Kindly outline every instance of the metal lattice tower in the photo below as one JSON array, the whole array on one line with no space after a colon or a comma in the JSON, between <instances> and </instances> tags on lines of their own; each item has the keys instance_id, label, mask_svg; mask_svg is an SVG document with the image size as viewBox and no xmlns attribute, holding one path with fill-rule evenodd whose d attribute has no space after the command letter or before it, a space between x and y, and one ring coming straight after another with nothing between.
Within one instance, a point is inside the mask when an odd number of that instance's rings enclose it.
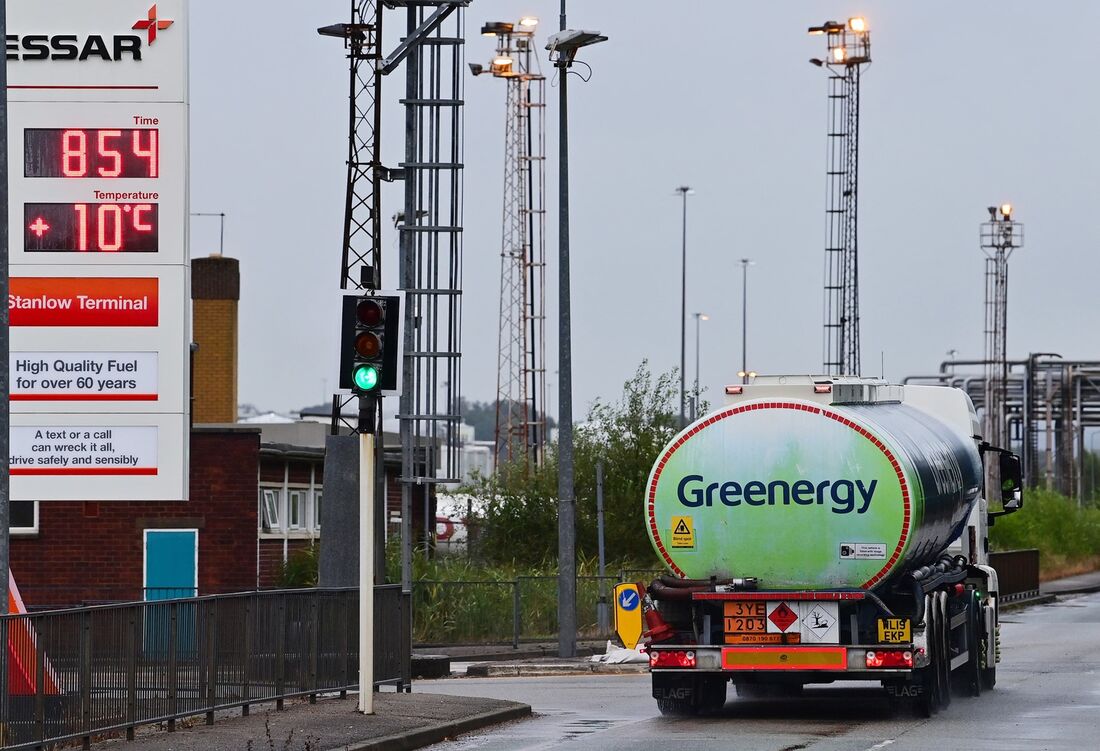
<instances>
[{"instance_id":1,"label":"metal lattice tower","mask_svg":"<svg viewBox=\"0 0 1100 751\"><path fill-rule=\"evenodd\" d=\"M405 178L404 210L397 223L400 239L400 287L406 294L403 382L399 413L402 455L402 540L410 539L413 503L421 505L424 521L423 555L430 555L434 525L430 522L433 492L437 484L461 482L459 426L461 421L460 408L461 316L463 176L463 79L465 39L464 9L469 0L391 0L390 4L406 8L406 42L427 29L409 53L406 65L405 114L406 149L401 167ZM409 546L403 546L403 572L411 569Z\"/></svg>"},{"instance_id":2,"label":"metal lattice tower","mask_svg":"<svg viewBox=\"0 0 1100 751\"><path fill-rule=\"evenodd\" d=\"M412 504L423 502L424 552L430 551L433 529L430 508L436 484L458 481L460 364L462 225L462 76L464 42L463 10L470 0L351 0L351 23L323 27L319 33L344 38L350 62L350 109L348 175L341 288L378 288L381 278L381 181L404 180L404 209L393 217L400 238L399 287L405 292L402 385L399 410L402 465L402 583L407 588L411 580ZM380 162L382 80L405 63L405 158L397 169L387 168ZM333 429L376 430L381 414L366 411L362 400L358 421L344 419L343 408L356 397L336 394L333 403ZM395 49L384 58L380 49L383 13L387 10L405 10L405 32Z\"/></svg>"},{"instance_id":3,"label":"metal lattice tower","mask_svg":"<svg viewBox=\"0 0 1100 751\"><path fill-rule=\"evenodd\" d=\"M983 434L985 440L995 446L1007 448L1009 443L1006 403L1009 366L1007 359L1007 287L1008 261L1013 251L1023 246L1023 225L1012 219L1012 205L1006 204L999 207L989 207L990 221L983 223L980 232L981 246L986 255L985 278L985 384Z\"/></svg>"},{"instance_id":4,"label":"metal lattice tower","mask_svg":"<svg viewBox=\"0 0 1100 751\"><path fill-rule=\"evenodd\" d=\"M474 74L488 73L506 82L506 100L498 354L495 444L495 457L499 465L521 462L528 469L541 463L546 434L545 408L545 79L538 69L538 57L533 54L535 19L526 16L517 23L493 22L483 25L482 35L497 35L496 54L489 66L471 65Z\"/></svg>"},{"instance_id":5,"label":"metal lattice tower","mask_svg":"<svg viewBox=\"0 0 1100 751\"><path fill-rule=\"evenodd\" d=\"M825 373L836 375L860 375L858 255L858 177L860 98L860 79L863 66L870 63L870 37L865 19L857 17L842 23L832 21L809 29L810 34L827 36L827 56L825 60L811 59L812 64L828 69L827 183L825 260L824 264L823 367Z\"/></svg>"}]
</instances>

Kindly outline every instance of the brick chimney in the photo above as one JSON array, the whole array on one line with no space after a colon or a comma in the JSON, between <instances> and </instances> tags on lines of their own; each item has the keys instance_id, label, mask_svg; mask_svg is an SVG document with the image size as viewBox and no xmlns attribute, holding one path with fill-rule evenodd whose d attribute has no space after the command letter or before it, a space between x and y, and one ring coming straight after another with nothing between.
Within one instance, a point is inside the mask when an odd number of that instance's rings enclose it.
<instances>
[{"instance_id":1,"label":"brick chimney","mask_svg":"<svg viewBox=\"0 0 1100 751\"><path fill-rule=\"evenodd\" d=\"M237 416L238 334L238 308L240 281L238 260L217 254L204 258L194 258L191 262L191 283L193 306L193 340L199 347L194 354L193 407L193 423L200 424L236 422Z\"/></svg>"}]
</instances>

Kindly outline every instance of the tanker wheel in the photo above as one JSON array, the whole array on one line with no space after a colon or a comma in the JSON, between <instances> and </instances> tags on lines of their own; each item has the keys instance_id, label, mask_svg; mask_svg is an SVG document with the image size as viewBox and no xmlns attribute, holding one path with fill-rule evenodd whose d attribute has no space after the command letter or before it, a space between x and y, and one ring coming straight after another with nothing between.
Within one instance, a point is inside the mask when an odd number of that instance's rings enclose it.
<instances>
[{"instance_id":1,"label":"tanker wheel","mask_svg":"<svg viewBox=\"0 0 1100 751\"><path fill-rule=\"evenodd\" d=\"M979 697L982 690L981 665L981 644L980 605L973 593L967 607L966 636L966 645L968 656L967 662L953 676L953 689L961 695Z\"/></svg>"},{"instance_id":2,"label":"tanker wheel","mask_svg":"<svg viewBox=\"0 0 1100 751\"><path fill-rule=\"evenodd\" d=\"M939 674L939 641L937 637L939 620L936 608L936 603L933 597L927 596L925 600L925 632L927 636L927 655L930 662L927 666L916 671L917 682L921 687L921 692L916 699L914 707L919 716L927 718L932 716L940 709L941 701Z\"/></svg>"},{"instance_id":3,"label":"tanker wheel","mask_svg":"<svg viewBox=\"0 0 1100 751\"><path fill-rule=\"evenodd\" d=\"M951 629L946 594L942 592L938 592L935 599L937 604L939 657L938 668L941 708L946 708L950 706L952 697L951 688L951 670L950 663L951 659L950 640Z\"/></svg>"}]
</instances>

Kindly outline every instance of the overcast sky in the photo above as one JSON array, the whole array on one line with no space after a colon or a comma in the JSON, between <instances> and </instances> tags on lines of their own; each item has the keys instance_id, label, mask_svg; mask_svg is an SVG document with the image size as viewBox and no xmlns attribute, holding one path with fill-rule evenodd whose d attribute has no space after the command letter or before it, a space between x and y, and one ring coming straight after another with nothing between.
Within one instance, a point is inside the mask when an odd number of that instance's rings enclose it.
<instances>
[{"instance_id":1,"label":"overcast sky","mask_svg":"<svg viewBox=\"0 0 1100 751\"><path fill-rule=\"evenodd\" d=\"M977 235L988 206L1010 200L1026 229L1026 244L1010 260L1009 355L1049 350L1070 357L1098 357L1100 250L1100 107L1098 99L1100 4L1089 2L780 2L573 0L568 25L605 32L611 40L581 53L595 71L590 82L570 86L574 397L578 417L596 397L613 398L643 358L662 371L679 363L680 183L696 188L688 209L688 313L704 311L701 382L714 403L740 367L741 303L739 257L755 259L749 278L749 368L765 373L821 371L826 74L806 61L824 53L824 39L806 36L806 26L863 12L872 28L872 64L863 77L859 257L864 372L878 376L881 355L888 379L934 371L949 349L982 357L983 258ZM226 212L226 253L241 259L240 399L265 409L292 410L318 402L335 383L347 123L347 66L339 41L317 36L316 27L348 19L348 1L296 3L193 1L191 37L191 211ZM485 77L466 80L464 393L470 399L494 398L504 109L503 82ZM468 61L488 61L494 42L476 35L481 23L535 13L544 21L538 38L557 27L557 2L542 0L474 0L467 11ZM548 315L556 321L557 89L548 87ZM384 162L395 166L402 152L400 74L385 83ZM192 255L217 251L217 220L192 219ZM387 282L397 267L396 234L388 221L384 244ZM556 385L556 333L549 327L547 379ZM400 185L385 193L387 218L400 206ZM693 324L689 321L688 378L694 378Z\"/></svg>"}]
</instances>

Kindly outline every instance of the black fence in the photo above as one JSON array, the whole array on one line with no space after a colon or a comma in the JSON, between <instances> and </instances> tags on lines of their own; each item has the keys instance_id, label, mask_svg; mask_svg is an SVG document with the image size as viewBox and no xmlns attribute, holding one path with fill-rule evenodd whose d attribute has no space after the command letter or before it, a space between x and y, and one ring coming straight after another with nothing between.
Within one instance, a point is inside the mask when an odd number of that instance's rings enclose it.
<instances>
[{"instance_id":1,"label":"black fence","mask_svg":"<svg viewBox=\"0 0 1100 751\"><path fill-rule=\"evenodd\" d=\"M1039 595L1040 581L1040 552L1037 548L1016 550L989 553L990 564L998 573L999 592L1001 601L1010 602Z\"/></svg>"},{"instance_id":2,"label":"black fence","mask_svg":"<svg viewBox=\"0 0 1100 751\"><path fill-rule=\"evenodd\" d=\"M280 709L285 698L342 692L358 688L358 588L267 591L108 605L0 617L0 643L9 645L0 659L0 738L4 749L35 748L59 741L81 739L87 746L93 734L124 730L130 739L137 725L167 721L170 731L178 718L205 714L208 723L213 723L214 711L274 701ZM393 685L399 690L410 688L410 603L397 584L375 587L375 686Z\"/></svg>"}]
</instances>

